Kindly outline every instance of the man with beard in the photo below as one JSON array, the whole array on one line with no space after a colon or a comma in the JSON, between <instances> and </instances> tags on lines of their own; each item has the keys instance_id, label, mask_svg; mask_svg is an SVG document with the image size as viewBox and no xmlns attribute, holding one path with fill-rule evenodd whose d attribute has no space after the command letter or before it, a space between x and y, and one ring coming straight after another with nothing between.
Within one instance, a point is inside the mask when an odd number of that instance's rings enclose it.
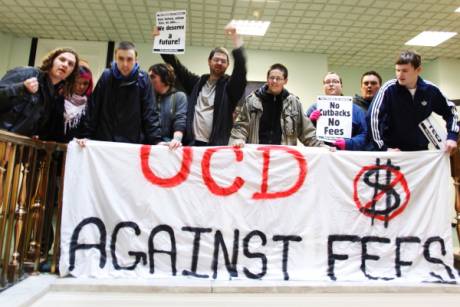
<instances>
[{"instance_id":1,"label":"man with beard","mask_svg":"<svg viewBox=\"0 0 460 307\"><path fill-rule=\"evenodd\" d=\"M368 71L363 74L361 78L361 86L360 90L361 92L361 96L356 94L353 98L353 103L362 108L366 113L374 97L377 93L380 88L382 83L382 79L380 75L375 71Z\"/></svg>"},{"instance_id":2,"label":"man with beard","mask_svg":"<svg viewBox=\"0 0 460 307\"><path fill-rule=\"evenodd\" d=\"M288 70L283 64L273 64L269 69L267 73L267 83L257 90L253 92L246 98L241 111L238 116L232 130L229 145L241 147L246 143L257 144L296 145L298 139L306 146L325 146L321 141L317 140L315 136L316 132L315 128L310 120L303 116L303 112L302 105L298 97L288 92L284 87L288 80Z\"/></svg>"},{"instance_id":3,"label":"man with beard","mask_svg":"<svg viewBox=\"0 0 460 307\"><path fill-rule=\"evenodd\" d=\"M105 69L96 86L90 101L88 111L88 137L96 140L144 144L157 144L160 140L159 116L155 106L155 96L147 73L141 70L137 62L137 52L133 43L124 41L119 43L115 51L115 60L112 64L111 68ZM80 145L84 146L84 141L80 141Z\"/></svg>"},{"instance_id":4,"label":"man with beard","mask_svg":"<svg viewBox=\"0 0 460 307\"><path fill-rule=\"evenodd\" d=\"M227 145L232 127L233 121L233 113L239 100L243 94L247 83L246 74L246 62L242 39L237 35L235 27L227 26L224 33L231 36L234 47L232 54L235 60L232 73L229 77L225 72L229 65L229 55L227 50L222 47L217 47L211 51L208 58L208 62L210 73L199 76L191 72L178 60L176 56L167 54L160 54L165 62L173 66L177 78L189 98L187 112L186 127L183 144L199 146ZM158 36L158 30L153 34Z\"/></svg>"}]
</instances>

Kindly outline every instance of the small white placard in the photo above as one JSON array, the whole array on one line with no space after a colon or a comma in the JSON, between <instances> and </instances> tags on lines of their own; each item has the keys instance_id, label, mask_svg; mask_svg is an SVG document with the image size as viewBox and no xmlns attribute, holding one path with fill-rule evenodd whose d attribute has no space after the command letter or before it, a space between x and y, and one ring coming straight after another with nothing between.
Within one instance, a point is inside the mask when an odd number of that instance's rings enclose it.
<instances>
[{"instance_id":1,"label":"small white placard","mask_svg":"<svg viewBox=\"0 0 460 307\"><path fill-rule=\"evenodd\" d=\"M317 122L316 133L317 138L324 141L332 141L341 138L348 139L346 138L351 138L352 128L352 96L318 96L317 101L317 108L322 113Z\"/></svg>"},{"instance_id":2,"label":"small white placard","mask_svg":"<svg viewBox=\"0 0 460 307\"><path fill-rule=\"evenodd\" d=\"M156 24L161 34L155 37L153 45L153 53L174 54L183 54L185 50L186 22L186 13L185 9L180 11L172 11L156 12Z\"/></svg>"}]
</instances>

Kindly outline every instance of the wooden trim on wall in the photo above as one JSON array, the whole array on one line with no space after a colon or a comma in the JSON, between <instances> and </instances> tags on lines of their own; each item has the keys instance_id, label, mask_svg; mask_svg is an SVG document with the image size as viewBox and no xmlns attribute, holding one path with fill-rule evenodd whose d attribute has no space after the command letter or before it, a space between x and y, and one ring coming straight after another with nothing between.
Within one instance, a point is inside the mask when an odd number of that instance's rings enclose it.
<instances>
[{"instance_id":1,"label":"wooden trim on wall","mask_svg":"<svg viewBox=\"0 0 460 307\"><path fill-rule=\"evenodd\" d=\"M114 41L110 41L109 40L107 49L106 64L106 68L110 68L111 64L113 60L113 56L114 52L115 43Z\"/></svg>"},{"instance_id":2,"label":"wooden trim on wall","mask_svg":"<svg viewBox=\"0 0 460 307\"><path fill-rule=\"evenodd\" d=\"M37 37L33 37L31 40L31 44L30 51L29 55L28 66L34 66L35 64L36 53L37 49L38 39Z\"/></svg>"}]
</instances>

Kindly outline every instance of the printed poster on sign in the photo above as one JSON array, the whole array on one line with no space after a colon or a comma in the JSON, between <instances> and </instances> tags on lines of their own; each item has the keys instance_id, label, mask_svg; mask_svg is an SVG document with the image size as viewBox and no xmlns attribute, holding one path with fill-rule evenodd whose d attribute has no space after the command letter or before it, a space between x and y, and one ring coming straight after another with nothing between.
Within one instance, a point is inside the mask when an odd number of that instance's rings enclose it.
<instances>
[{"instance_id":1,"label":"printed poster on sign","mask_svg":"<svg viewBox=\"0 0 460 307\"><path fill-rule=\"evenodd\" d=\"M321 115L317 121L316 134L317 138L324 141L332 141L341 138L348 139L346 138L351 138L352 126L352 96L318 96L317 101L317 108L320 112Z\"/></svg>"},{"instance_id":2,"label":"printed poster on sign","mask_svg":"<svg viewBox=\"0 0 460 307\"><path fill-rule=\"evenodd\" d=\"M159 36L155 37L153 45L153 53L174 54L183 54L185 50L186 19L186 13L185 9L180 11L174 11L156 12L156 24L160 33Z\"/></svg>"},{"instance_id":3,"label":"printed poster on sign","mask_svg":"<svg viewBox=\"0 0 460 307\"><path fill-rule=\"evenodd\" d=\"M435 149L445 151L445 143L447 138L447 134L446 130L442 128L438 121L433 113L427 118L419 123L419 127L427 139L428 143L429 149Z\"/></svg>"}]
</instances>

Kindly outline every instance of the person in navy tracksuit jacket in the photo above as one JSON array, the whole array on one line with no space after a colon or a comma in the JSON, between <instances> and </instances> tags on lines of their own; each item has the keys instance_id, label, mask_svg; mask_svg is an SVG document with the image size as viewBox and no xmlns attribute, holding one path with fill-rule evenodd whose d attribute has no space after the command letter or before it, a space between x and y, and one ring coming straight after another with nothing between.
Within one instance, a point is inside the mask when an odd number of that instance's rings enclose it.
<instances>
[{"instance_id":1,"label":"person in navy tracksuit jacket","mask_svg":"<svg viewBox=\"0 0 460 307\"><path fill-rule=\"evenodd\" d=\"M396 78L385 83L380 89L373 101L368 112L367 117L371 138L378 150L396 150L407 151L426 150L428 146L428 141L418 126L425 119L433 112L442 116L446 123L447 132L446 151L452 153L456 149L459 130L458 122L459 118L455 105L445 97L435 85L422 79L419 75L421 71L421 56L412 51L403 51L395 63Z\"/></svg>"}]
</instances>

